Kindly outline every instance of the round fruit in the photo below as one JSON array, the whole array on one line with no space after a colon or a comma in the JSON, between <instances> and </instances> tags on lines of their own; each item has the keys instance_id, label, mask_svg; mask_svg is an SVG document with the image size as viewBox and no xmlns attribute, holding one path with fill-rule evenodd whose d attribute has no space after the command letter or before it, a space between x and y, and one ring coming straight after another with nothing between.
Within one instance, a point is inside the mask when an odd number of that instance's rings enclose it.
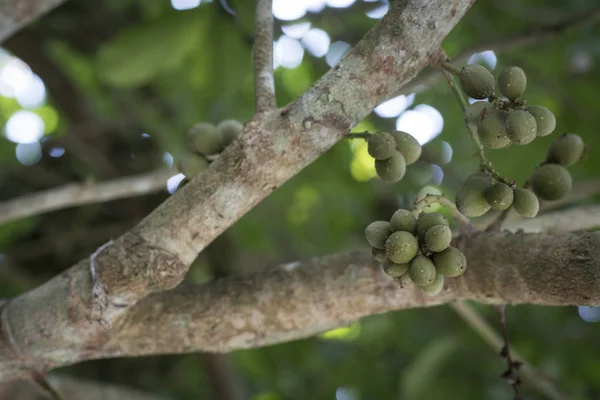
<instances>
[{"instance_id":1,"label":"round fruit","mask_svg":"<svg viewBox=\"0 0 600 400\"><path fill-rule=\"evenodd\" d=\"M398 209L392 216L390 220L390 229L392 232L399 231L403 231L408 232L414 235L416 232L416 219L414 215L411 211L404 209Z\"/></svg>"},{"instance_id":2,"label":"round fruit","mask_svg":"<svg viewBox=\"0 0 600 400\"><path fill-rule=\"evenodd\" d=\"M442 290L444 286L444 275L437 273L434 282L428 286L420 287L421 291L427 295L432 296L438 295Z\"/></svg>"},{"instance_id":3,"label":"round fruit","mask_svg":"<svg viewBox=\"0 0 600 400\"><path fill-rule=\"evenodd\" d=\"M224 141L222 137L218 132L215 126L209 123L197 123L189 130L188 135L189 144L192 151L203 154L214 154L220 152L223 148Z\"/></svg>"},{"instance_id":4,"label":"round fruit","mask_svg":"<svg viewBox=\"0 0 600 400\"><path fill-rule=\"evenodd\" d=\"M464 66L462 69L459 76L459 82L464 92L469 96L475 99L486 99L494 94L495 83L493 75L484 67L476 64Z\"/></svg>"},{"instance_id":5,"label":"round fruit","mask_svg":"<svg viewBox=\"0 0 600 400\"><path fill-rule=\"evenodd\" d=\"M183 174L186 178L191 179L197 175L208 166L208 162L202 157L196 154L188 153L182 159L177 165L179 172Z\"/></svg>"},{"instance_id":6,"label":"round fruit","mask_svg":"<svg viewBox=\"0 0 600 400\"><path fill-rule=\"evenodd\" d=\"M457 248L451 246L441 252L433 254L433 262L439 274L449 277L457 277L463 274L466 269L466 259L463 253Z\"/></svg>"},{"instance_id":7,"label":"round fruit","mask_svg":"<svg viewBox=\"0 0 600 400\"><path fill-rule=\"evenodd\" d=\"M428 286L434 283L436 275L436 270L435 266L431 260L423 255L419 255L414 258L410 263L409 270L409 275L411 279L416 285L421 286Z\"/></svg>"},{"instance_id":8,"label":"round fruit","mask_svg":"<svg viewBox=\"0 0 600 400\"><path fill-rule=\"evenodd\" d=\"M534 118L536 120L537 132L536 131L537 136L546 136L552 133L556 126L556 119L554 115L550 110L545 107L537 105L533 105L526 108L526 111L530 113Z\"/></svg>"},{"instance_id":9,"label":"round fruit","mask_svg":"<svg viewBox=\"0 0 600 400\"><path fill-rule=\"evenodd\" d=\"M421 213L417 222L417 226L416 228L418 237L424 240L427 231L434 226L438 225L442 225L449 226L448 220L441 214L437 212L432 212L430 213Z\"/></svg>"},{"instance_id":10,"label":"round fruit","mask_svg":"<svg viewBox=\"0 0 600 400\"><path fill-rule=\"evenodd\" d=\"M488 147L494 149L503 148L511 143L507 133L507 120L508 112L502 110L492 109L487 109L487 110L484 116L479 122L477 128L478 133L483 144Z\"/></svg>"},{"instance_id":11,"label":"round fruit","mask_svg":"<svg viewBox=\"0 0 600 400\"><path fill-rule=\"evenodd\" d=\"M393 263L392 261L386 259L383 264L383 269L386 274L392 277L399 277L403 275L407 272L409 268L409 264L408 263L402 264Z\"/></svg>"},{"instance_id":12,"label":"round fruit","mask_svg":"<svg viewBox=\"0 0 600 400\"><path fill-rule=\"evenodd\" d=\"M372 255L374 259L381 263L382 263L387 259L386 257L386 253L385 249L381 249L373 247L372 248Z\"/></svg>"},{"instance_id":13,"label":"round fruit","mask_svg":"<svg viewBox=\"0 0 600 400\"><path fill-rule=\"evenodd\" d=\"M455 202L458 210L464 215L468 217L478 217L483 215L488 212L491 206L487 200L485 194L486 191L492 184L491 180L487 177L470 177L461 186L456 194Z\"/></svg>"},{"instance_id":14,"label":"round fruit","mask_svg":"<svg viewBox=\"0 0 600 400\"><path fill-rule=\"evenodd\" d=\"M464 114L465 122L472 125L476 126L482 118L482 115L486 114L485 110L489 107L491 110L492 106L490 103L485 101L477 101L470 105L466 110Z\"/></svg>"},{"instance_id":15,"label":"round fruit","mask_svg":"<svg viewBox=\"0 0 600 400\"><path fill-rule=\"evenodd\" d=\"M525 145L533 141L536 137L537 127L536 121L532 114L526 111L520 110L515 110L510 112L506 121L506 126L508 137L510 138L511 142L520 145Z\"/></svg>"},{"instance_id":16,"label":"round fruit","mask_svg":"<svg viewBox=\"0 0 600 400\"><path fill-rule=\"evenodd\" d=\"M418 250L418 244L416 238L411 233L400 231L391 234L386 241L386 256L393 262L399 264L409 263L416 255Z\"/></svg>"},{"instance_id":17,"label":"round fruit","mask_svg":"<svg viewBox=\"0 0 600 400\"><path fill-rule=\"evenodd\" d=\"M373 247L380 249L384 249L386 248L385 244L387 239L390 234L390 223L386 221L374 221L367 226L365 230L365 236L369 244Z\"/></svg>"},{"instance_id":18,"label":"round fruit","mask_svg":"<svg viewBox=\"0 0 600 400\"><path fill-rule=\"evenodd\" d=\"M420 160L431 164L435 164L440 166L448 164L451 160L453 151L451 147L448 142L441 140L432 140L424 145L422 148L422 154Z\"/></svg>"},{"instance_id":19,"label":"round fruit","mask_svg":"<svg viewBox=\"0 0 600 400\"><path fill-rule=\"evenodd\" d=\"M399 181L403 178L406 171L406 163L404 158L402 154L398 151L394 150L391 156L384 160L375 160L375 168L378 175L382 180L389 182L395 182Z\"/></svg>"},{"instance_id":20,"label":"round fruit","mask_svg":"<svg viewBox=\"0 0 600 400\"><path fill-rule=\"evenodd\" d=\"M229 120L224 120L219 123L216 128L219 133L223 139L225 146L229 144L242 132L243 128L243 124L236 120L228 119Z\"/></svg>"},{"instance_id":21,"label":"round fruit","mask_svg":"<svg viewBox=\"0 0 600 400\"><path fill-rule=\"evenodd\" d=\"M515 66L511 66L504 69L500 74L498 80L498 84L500 92L509 99L513 100L521 96L525 90L527 81L525 72L519 67Z\"/></svg>"},{"instance_id":22,"label":"round fruit","mask_svg":"<svg viewBox=\"0 0 600 400\"><path fill-rule=\"evenodd\" d=\"M485 196L492 209L499 210L505 210L509 208L512 204L514 199L514 193L512 189L506 184L501 182L497 182L488 188L485 192Z\"/></svg>"},{"instance_id":23,"label":"round fruit","mask_svg":"<svg viewBox=\"0 0 600 400\"><path fill-rule=\"evenodd\" d=\"M368 148L368 153L375 159L380 160L384 160L392 156L395 146L395 142L393 137L389 133L381 132L370 135L367 140Z\"/></svg>"},{"instance_id":24,"label":"round fruit","mask_svg":"<svg viewBox=\"0 0 600 400\"><path fill-rule=\"evenodd\" d=\"M558 164L544 164L535 170L530 180L533 191L539 198L550 201L562 198L568 194L572 188L572 179L570 174L565 167Z\"/></svg>"},{"instance_id":25,"label":"round fruit","mask_svg":"<svg viewBox=\"0 0 600 400\"><path fill-rule=\"evenodd\" d=\"M570 133L566 133L556 140L550 147L548 152L547 161L568 167L579 161L583 155L585 148L582 138L578 135Z\"/></svg>"},{"instance_id":26,"label":"round fruit","mask_svg":"<svg viewBox=\"0 0 600 400\"><path fill-rule=\"evenodd\" d=\"M514 197L513 206L516 211L522 216L531 218L536 216L539 210L539 203L538 199L534 193L530 190L521 188L514 189Z\"/></svg>"},{"instance_id":27,"label":"round fruit","mask_svg":"<svg viewBox=\"0 0 600 400\"><path fill-rule=\"evenodd\" d=\"M425 240L424 240L426 248L433 252L440 252L446 249L450 245L452 238L452 233L449 227L445 225L436 225L427 230L425 236Z\"/></svg>"},{"instance_id":28,"label":"round fruit","mask_svg":"<svg viewBox=\"0 0 600 400\"><path fill-rule=\"evenodd\" d=\"M406 162L406 165L410 165L417 161L420 157L422 152L422 148L418 141L411 135L405 132L399 131L395 131L390 133L393 138L396 144L396 149L403 155Z\"/></svg>"}]
</instances>

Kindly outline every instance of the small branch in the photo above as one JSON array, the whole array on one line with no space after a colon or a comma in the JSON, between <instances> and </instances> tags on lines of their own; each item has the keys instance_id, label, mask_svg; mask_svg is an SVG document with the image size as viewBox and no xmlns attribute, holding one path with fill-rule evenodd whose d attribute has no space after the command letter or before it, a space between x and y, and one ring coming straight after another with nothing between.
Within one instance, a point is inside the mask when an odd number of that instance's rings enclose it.
<instances>
[{"instance_id":1,"label":"small branch","mask_svg":"<svg viewBox=\"0 0 600 400\"><path fill-rule=\"evenodd\" d=\"M442 69L456 76L460 76L461 71L455 66L448 62L444 62L441 66Z\"/></svg>"},{"instance_id":2,"label":"small branch","mask_svg":"<svg viewBox=\"0 0 600 400\"><path fill-rule=\"evenodd\" d=\"M36 372L32 373L32 380L40 387L54 400L64 400L58 392L54 390L43 374Z\"/></svg>"},{"instance_id":3,"label":"small branch","mask_svg":"<svg viewBox=\"0 0 600 400\"><path fill-rule=\"evenodd\" d=\"M475 229L468 218L459 211L454 203L442 195L427 194L426 196L416 202L413 209L413 213L417 218L424 209L436 203L449 208L453 216L459 224L461 233L470 233L475 231Z\"/></svg>"},{"instance_id":4,"label":"small branch","mask_svg":"<svg viewBox=\"0 0 600 400\"><path fill-rule=\"evenodd\" d=\"M518 375L518 371L524 363L514 360L511 356L510 346L508 337L508 333L506 323L506 304L501 304L497 306L500 317L500 323L503 340L503 344L499 353L500 357L506 360L507 364L507 370L503 373L502 378L506 380L512 387L515 395L513 400L519 400L521 397L519 388L522 382Z\"/></svg>"},{"instance_id":5,"label":"small branch","mask_svg":"<svg viewBox=\"0 0 600 400\"><path fill-rule=\"evenodd\" d=\"M486 231L497 231L501 229L502 225L511 211L511 206L507 209L502 211L495 220L486 227Z\"/></svg>"},{"instance_id":6,"label":"small branch","mask_svg":"<svg viewBox=\"0 0 600 400\"><path fill-rule=\"evenodd\" d=\"M257 114L263 112L276 108L275 92L273 70L273 25L272 0L257 0L255 27L254 54L254 75L255 97L255 106Z\"/></svg>"},{"instance_id":7,"label":"small branch","mask_svg":"<svg viewBox=\"0 0 600 400\"><path fill-rule=\"evenodd\" d=\"M441 69L442 73L446 79L452 91L456 97L458 101L462 111L464 115L464 113L468 107L468 103L465 98L461 90L455 83L454 79L450 73L447 69Z\"/></svg>"}]
</instances>

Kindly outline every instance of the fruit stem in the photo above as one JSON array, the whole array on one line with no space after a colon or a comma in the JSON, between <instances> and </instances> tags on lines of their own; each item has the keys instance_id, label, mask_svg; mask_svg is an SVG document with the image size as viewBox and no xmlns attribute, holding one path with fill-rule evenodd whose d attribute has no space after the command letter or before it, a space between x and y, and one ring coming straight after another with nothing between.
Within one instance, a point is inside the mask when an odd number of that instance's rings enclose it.
<instances>
[{"instance_id":1,"label":"fruit stem","mask_svg":"<svg viewBox=\"0 0 600 400\"><path fill-rule=\"evenodd\" d=\"M364 132L349 133L345 134L345 137L349 139L362 139L367 140L372 134L368 132Z\"/></svg>"},{"instance_id":2,"label":"fruit stem","mask_svg":"<svg viewBox=\"0 0 600 400\"><path fill-rule=\"evenodd\" d=\"M461 232L472 232L475 230L469 219L459 211L454 203L443 195L431 194L427 194L427 195L414 203L413 214L417 219L424 209L436 203L449 208L452 215L459 223Z\"/></svg>"},{"instance_id":3,"label":"fruit stem","mask_svg":"<svg viewBox=\"0 0 600 400\"><path fill-rule=\"evenodd\" d=\"M441 66L443 69L457 76L459 76L461 71L456 67L447 61L443 63L442 62Z\"/></svg>"}]
</instances>

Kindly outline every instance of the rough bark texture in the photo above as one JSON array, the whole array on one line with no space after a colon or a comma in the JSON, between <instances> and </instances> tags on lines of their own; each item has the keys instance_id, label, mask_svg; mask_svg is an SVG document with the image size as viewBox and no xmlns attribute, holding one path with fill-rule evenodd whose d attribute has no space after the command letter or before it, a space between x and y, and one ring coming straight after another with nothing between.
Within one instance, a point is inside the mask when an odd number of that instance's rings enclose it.
<instances>
[{"instance_id":1,"label":"rough bark texture","mask_svg":"<svg viewBox=\"0 0 600 400\"><path fill-rule=\"evenodd\" d=\"M4 0L0 2L0 42L1 42L22 27L64 2L66 0Z\"/></svg>"}]
</instances>

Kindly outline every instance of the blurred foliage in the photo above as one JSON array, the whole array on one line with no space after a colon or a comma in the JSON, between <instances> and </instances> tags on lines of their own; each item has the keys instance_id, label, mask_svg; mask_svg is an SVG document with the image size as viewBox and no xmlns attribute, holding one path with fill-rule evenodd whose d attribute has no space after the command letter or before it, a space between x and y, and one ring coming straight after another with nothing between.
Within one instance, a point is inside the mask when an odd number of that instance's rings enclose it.
<instances>
[{"instance_id":1,"label":"blurred foliage","mask_svg":"<svg viewBox=\"0 0 600 400\"><path fill-rule=\"evenodd\" d=\"M67 99L49 89L47 104L34 110L46 125L42 159L35 166L21 166L15 157L15 144L0 136L0 201L77 180L111 178L162 167L165 151L178 158L184 149L186 129L198 121L216 122L230 117L244 122L253 116L251 48L254 1L230 0L235 18L215 1L187 11L174 11L168 0L87 2L72 0L24 30L42 35L44 51L27 61L45 82L72 86L75 98ZM499 377L505 366L502 360L446 306L374 316L310 339L230 354L228 359L248 397L257 400L302 399L396 399L417 400L509 399L512 391ZM363 228L374 219L388 219L396 208L409 206L426 183L452 197L459 183L477 167L475 148L466 133L459 107L443 79L417 94L411 109L423 103L438 109L444 117L443 132L430 146L451 146L452 162L441 166L443 180L437 185L430 165L414 164L403 181L392 186L373 178L373 165L362 142L341 142L258 205L201 254L188 275L189 282L201 283L223 275L258 271L273 264L364 247ZM557 133L526 146L487 151L497 170L522 183L542 159L550 143L562 131L578 132L592 148L588 158L571 169L576 182L598 175L600 136L595 131L600 124L597 95L600 90L600 26L588 26L533 46L500 52L494 74L504 66L518 64L528 73L527 100L550 108L558 118ZM0 225L0 296L13 296L36 286L85 256L105 241L126 231L170 195L166 192L55 212ZM596 345L600 327L580 320L576 308L545 308L519 305L508 310L509 331L515 347L574 400L600 398L600 351ZM450 56L472 46L533 29L597 7L596 1L509 0L501 3L478 1L443 44ZM193 355L93 361L64 369L73 374L145 388L179 399L219 398L210 392L209 378L202 358ZM332 40L354 44L377 22L364 14L380 3L357 2L347 9L325 8L321 13L310 13L301 20L326 31ZM329 68L324 58L316 58L305 52L302 63L294 69L278 68L275 75L279 105L287 104L306 90ZM371 115L354 130L392 130L397 119ZM0 124L22 107L14 99L0 96ZM496 326L498 317L490 307L476 306ZM52 146L67 150L60 159L47 155ZM84 104L90 113L83 118L74 111L76 104ZM525 386L526 399L543 398ZM288 22L276 21L275 39Z\"/></svg>"}]
</instances>

